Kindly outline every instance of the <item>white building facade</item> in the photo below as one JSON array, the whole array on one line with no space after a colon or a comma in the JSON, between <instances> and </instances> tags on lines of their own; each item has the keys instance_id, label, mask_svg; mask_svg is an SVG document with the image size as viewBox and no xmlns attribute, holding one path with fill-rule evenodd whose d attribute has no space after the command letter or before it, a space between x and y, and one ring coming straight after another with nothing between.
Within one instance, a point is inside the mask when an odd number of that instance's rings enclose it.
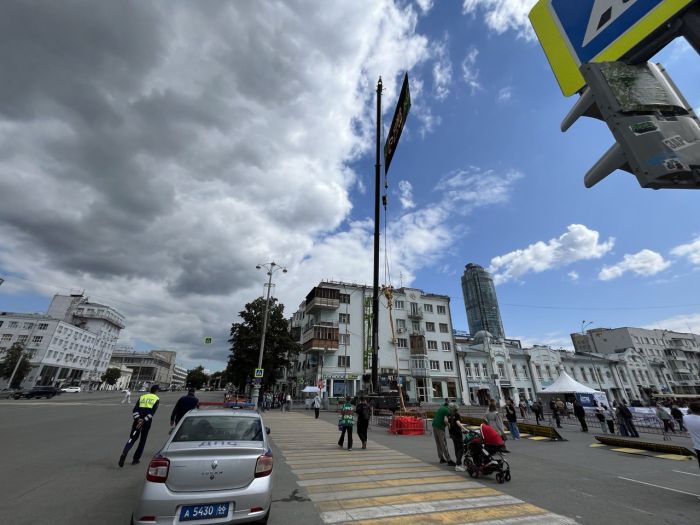
<instances>
[{"instance_id":1,"label":"white building facade","mask_svg":"<svg viewBox=\"0 0 700 525\"><path fill-rule=\"evenodd\" d=\"M302 351L288 380L300 390L305 385L320 385L325 391L326 397L335 398L370 391L371 375L372 287L340 282L324 281L311 290L291 320L292 332L299 333ZM399 381L410 401L430 402L461 398L461 392L453 337L449 297L425 292L419 289L403 287L392 291L392 306L389 310L387 295L380 295L378 320L379 354L378 366L380 390L394 390Z\"/></svg>"},{"instance_id":2,"label":"white building facade","mask_svg":"<svg viewBox=\"0 0 700 525\"><path fill-rule=\"evenodd\" d=\"M56 386L79 385L85 388L97 388L101 382L100 378L107 368L119 333L124 327L124 317L116 310L108 306L92 302L81 294L67 296L55 295L46 314L0 313L0 359L13 343L22 343L32 368L23 381L21 387L28 388L36 385L45 386Z\"/></svg>"}]
</instances>

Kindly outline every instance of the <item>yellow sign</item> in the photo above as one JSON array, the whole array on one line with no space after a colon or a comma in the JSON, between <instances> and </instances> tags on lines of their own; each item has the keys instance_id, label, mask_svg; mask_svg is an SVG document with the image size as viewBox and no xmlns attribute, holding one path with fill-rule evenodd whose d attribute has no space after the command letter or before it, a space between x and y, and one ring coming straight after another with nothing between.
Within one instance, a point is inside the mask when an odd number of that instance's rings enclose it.
<instances>
[{"instance_id":1,"label":"yellow sign","mask_svg":"<svg viewBox=\"0 0 700 525\"><path fill-rule=\"evenodd\" d=\"M529 17L563 94L568 97L585 87L585 81L579 70L582 63L617 61L637 46L645 39L697 0L630 0L623 2L611 0L539 0L530 12Z\"/></svg>"}]
</instances>

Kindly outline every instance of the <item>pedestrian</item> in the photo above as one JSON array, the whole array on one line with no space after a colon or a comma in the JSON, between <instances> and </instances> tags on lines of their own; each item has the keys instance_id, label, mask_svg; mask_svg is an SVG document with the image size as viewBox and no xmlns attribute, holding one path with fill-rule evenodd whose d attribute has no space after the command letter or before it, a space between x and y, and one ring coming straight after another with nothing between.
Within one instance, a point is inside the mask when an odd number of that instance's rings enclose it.
<instances>
[{"instance_id":1,"label":"pedestrian","mask_svg":"<svg viewBox=\"0 0 700 525\"><path fill-rule=\"evenodd\" d=\"M609 432L614 435L615 433L615 428L614 421L615 417L613 411L609 406L603 405L605 419Z\"/></svg>"},{"instance_id":2,"label":"pedestrian","mask_svg":"<svg viewBox=\"0 0 700 525\"><path fill-rule=\"evenodd\" d=\"M118 463L120 467L123 467L127 454L135 442L140 437L139 444L132 458L132 464L138 464L143 453L153 417L158 408L159 398L156 394L159 388L158 385L153 385L148 393L141 395L134 407L133 414L133 421L129 438L123 450Z\"/></svg>"},{"instance_id":3,"label":"pedestrian","mask_svg":"<svg viewBox=\"0 0 700 525\"><path fill-rule=\"evenodd\" d=\"M588 432L588 428L586 420L586 415L585 410L582 404L577 399L573 404L573 411L574 415L580 423L582 432Z\"/></svg>"},{"instance_id":4,"label":"pedestrian","mask_svg":"<svg viewBox=\"0 0 700 525\"><path fill-rule=\"evenodd\" d=\"M533 411L533 401L530 399L528 399L527 402L527 410L528 414L532 413Z\"/></svg>"},{"instance_id":5,"label":"pedestrian","mask_svg":"<svg viewBox=\"0 0 700 525\"><path fill-rule=\"evenodd\" d=\"M286 396L285 401L286 411L290 411L292 407L292 398L291 394L288 393Z\"/></svg>"},{"instance_id":6,"label":"pedestrian","mask_svg":"<svg viewBox=\"0 0 700 525\"><path fill-rule=\"evenodd\" d=\"M575 404L569 401L568 400L565 404L566 416L567 418L571 418L571 414L574 413Z\"/></svg>"},{"instance_id":7,"label":"pedestrian","mask_svg":"<svg viewBox=\"0 0 700 525\"><path fill-rule=\"evenodd\" d=\"M123 400L122 398L121 404L130 403L131 401L131 394L130 390L127 386L126 388L121 391L124 395Z\"/></svg>"},{"instance_id":8,"label":"pedestrian","mask_svg":"<svg viewBox=\"0 0 700 525\"><path fill-rule=\"evenodd\" d=\"M624 422L627 431L631 437L639 438L639 434L634 424L633 420L633 416L631 412L623 400L619 407L620 414Z\"/></svg>"},{"instance_id":9,"label":"pedestrian","mask_svg":"<svg viewBox=\"0 0 700 525\"><path fill-rule=\"evenodd\" d=\"M555 403L555 406L559 415L563 417L566 413L566 406L564 402L559 398L558 397Z\"/></svg>"},{"instance_id":10,"label":"pedestrian","mask_svg":"<svg viewBox=\"0 0 700 525\"><path fill-rule=\"evenodd\" d=\"M462 472L466 470L463 464L464 451L463 448L463 432L468 430L461 422L461 417L458 411L458 407L456 403L449 403L448 408L449 412L447 417L448 421L448 429L450 437L453 442L455 453L455 471L459 471Z\"/></svg>"},{"instance_id":11,"label":"pedestrian","mask_svg":"<svg viewBox=\"0 0 700 525\"><path fill-rule=\"evenodd\" d=\"M195 388L189 388L187 395L180 397L173 409L170 416L170 423L171 427L170 432L172 432L173 428L177 425L184 415L191 410L199 407L199 401L195 394Z\"/></svg>"},{"instance_id":12,"label":"pedestrian","mask_svg":"<svg viewBox=\"0 0 700 525\"><path fill-rule=\"evenodd\" d=\"M367 449L367 433L371 415L371 410L365 398L361 395L355 409L357 416L357 434L362 443L362 449Z\"/></svg>"},{"instance_id":13,"label":"pedestrian","mask_svg":"<svg viewBox=\"0 0 700 525\"><path fill-rule=\"evenodd\" d=\"M511 435L516 440L520 439L519 430L517 424L517 417L516 408L513 401L509 399L506 404L505 411L506 409L506 418Z\"/></svg>"},{"instance_id":14,"label":"pedestrian","mask_svg":"<svg viewBox=\"0 0 700 525\"><path fill-rule=\"evenodd\" d=\"M311 404L313 409L314 409L315 415L315 419L318 419L321 405L321 400L318 393L317 393L313 399Z\"/></svg>"},{"instance_id":15,"label":"pedestrian","mask_svg":"<svg viewBox=\"0 0 700 525\"><path fill-rule=\"evenodd\" d=\"M678 424L680 433L686 431L683 422L683 413L676 404L673 404L671 410L671 416L675 419Z\"/></svg>"},{"instance_id":16,"label":"pedestrian","mask_svg":"<svg viewBox=\"0 0 700 525\"><path fill-rule=\"evenodd\" d=\"M489 402L488 409L483 418L487 423L490 426L498 431L502 438L505 436L503 421L500 413L498 410L495 400L491 399Z\"/></svg>"},{"instance_id":17,"label":"pedestrian","mask_svg":"<svg viewBox=\"0 0 700 525\"><path fill-rule=\"evenodd\" d=\"M543 406L540 400L538 399L533 405L533 411L535 415L536 419L536 424L539 425L541 420L544 420L543 413Z\"/></svg>"},{"instance_id":18,"label":"pedestrian","mask_svg":"<svg viewBox=\"0 0 700 525\"><path fill-rule=\"evenodd\" d=\"M605 407L601 405L596 407L595 411L595 415L599 422L603 433L608 434L608 426L606 423Z\"/></svg>"},{"instance_id":19,"label":"pedestrian","mask_svg":"<svg viewBox=\"0 0 700 525\"><path fill-rule=\"evenodd\" d=\"M277 396L277 400L279 404L280 410L280 411L284 411L285 407L285 396L284 392L280 391Z\"/></svg>"},{"instance_id":20,"label":"pedestrian","mask_svg":"<svg viewBox=\"0 0 700 525\"><path fill-rule=\"evenodd\" d=\"M521 418L525 420L527 407L524 401L520 401L519 405L519 409L521 414Z\"/></svg>"},{"instance_id":21,"label":"pedestrian","mask_svg":"<svg viewBox=\"0 0 700 525\"><path fill-rule=\"evenodd\" d=\"M552 411L552 414L556 422L557 428L562 428L561 424L560 413L561 415L560 409L556 402L552 401L550 401L550 407ZM562 406L562 411L563 409L563 404L559 399L557 400Z\"/></svg>"},{"instance_id":22,"label":"pedestrian","mask_svg":"<svg viewBox=\"0 0 700 525\"><path fill-rule=\"evenodd\" d=\"M687 429L694 447L699 466L700 466L700 402L695 402L689 403L688 412L683 418L684 427Z\"/></svg>"},{"instance_id":23,"label":"pedestrian","mask_svg":"<svg viewBox=\"0 0 700 525\"><path fill-rule=\"evenodd\" d=\"M348 451L352 450L353 437L352 433L354 421L353 412L353 407L350 401L350 397L347 397L345 402L341 409L340 418L338 423L341 434L338 443L339 448L343 448L343 444L346 433L348 437L347 444L348 442Z\"/></svg>"},{"instance_id":24,"label":"pedestrian","mask_svg":"<svg viewBox=\"0 0 700 525\"><path fill-rule=\"evenodd\" d=\"M456 466L455 462L451 460L447 446L445 431L448 422L447 417L449 413L448 403L446 402L438 408L432 420L432 428L440 463L450 466Z\"/></svg>"},{"instance_id":25,"label":"pedestrian","mask_svg":"<svg viewBox=\"0 0 700 525\"><path fill-rule=\"evenodd\" d=\"M676 433L672 422L672 418L670 414L666 411L660 403L657 403L656 408L656 415L662 422L664 427L663 430L664 434L671 430L671 432Z\"/></svg>"}]
</instances>

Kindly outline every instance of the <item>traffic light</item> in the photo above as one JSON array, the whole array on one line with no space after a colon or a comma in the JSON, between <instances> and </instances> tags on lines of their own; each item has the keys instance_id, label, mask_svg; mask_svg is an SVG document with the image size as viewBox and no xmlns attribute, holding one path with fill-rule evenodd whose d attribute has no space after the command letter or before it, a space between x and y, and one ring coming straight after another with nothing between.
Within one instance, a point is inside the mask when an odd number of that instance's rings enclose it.
<instances>
[{"instance_id":1,"label":"traffic light","mask_svg":"<svg viewBox=\"0 0 700 525\"><path fill-rule=\"evenodd\" d=\"M585 187L590 188L617 169L622 169L636 176L640 185L645 188L659 189L663 188L700 189L700 123L693 110L660 64L645 63L632 65L621 62L585 63L579 68L587 84L576 104L562 122L561 130L565 131L582 115L604 120L612 132L617 142L600 158L584 177Z\"/></svg>"}]
</instances>

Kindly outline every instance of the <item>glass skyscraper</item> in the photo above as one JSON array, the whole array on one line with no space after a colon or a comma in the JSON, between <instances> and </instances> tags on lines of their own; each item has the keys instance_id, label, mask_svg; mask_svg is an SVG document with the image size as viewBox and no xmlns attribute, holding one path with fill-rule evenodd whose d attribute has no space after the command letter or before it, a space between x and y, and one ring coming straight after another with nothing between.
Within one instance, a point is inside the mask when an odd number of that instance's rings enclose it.
<instances>
[{"instance_id":1,"label":"glass skyscraper","mask_svg":"<svg viewBox=\"0 0 700 525\"><path fill-rule=\"evenodd\" d=\"M505 336L493 280L490 274L480 266L472 263L465 265L465 270L461 280L470 333L473 335L482 330L486 330L496 338L504 339Z\"/></svg>"}]
</instances>

